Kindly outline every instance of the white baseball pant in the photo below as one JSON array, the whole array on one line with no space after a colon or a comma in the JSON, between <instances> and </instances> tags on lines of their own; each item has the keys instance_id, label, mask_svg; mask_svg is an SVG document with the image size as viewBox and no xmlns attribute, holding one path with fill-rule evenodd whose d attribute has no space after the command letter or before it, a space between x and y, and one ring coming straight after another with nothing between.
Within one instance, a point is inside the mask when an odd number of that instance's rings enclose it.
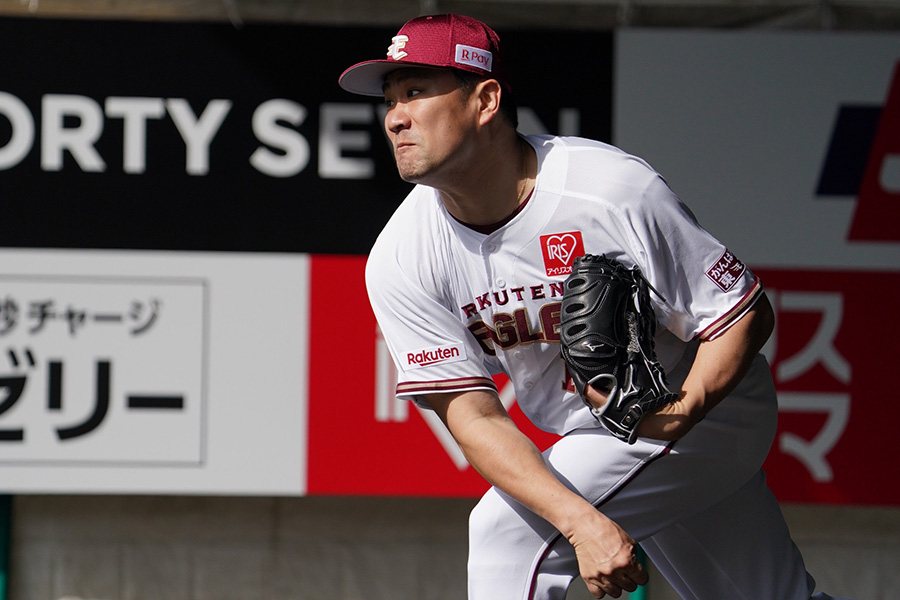
<instances>
[{"instance_id":1,"label":"white baseball pant","mask_svg":"<svg viewBox=\"0 0 900 600\"><path fill-rule=\"evenodd\" d=\"M746 381L682 439L673 444L643 440L629 446L598 428L573 431L543 453L549 468L567 485L581 494L634 537L684 600L809 600L815 586L791 537L777 502L765 482L761 466L773 441L777 417L774 389L760 389L772 383L764 381L749 390ZM491 488L470 515L469 600L562 600L578 569L573 549L555 528L500 491Z\"/></svg>"}]
</instances>

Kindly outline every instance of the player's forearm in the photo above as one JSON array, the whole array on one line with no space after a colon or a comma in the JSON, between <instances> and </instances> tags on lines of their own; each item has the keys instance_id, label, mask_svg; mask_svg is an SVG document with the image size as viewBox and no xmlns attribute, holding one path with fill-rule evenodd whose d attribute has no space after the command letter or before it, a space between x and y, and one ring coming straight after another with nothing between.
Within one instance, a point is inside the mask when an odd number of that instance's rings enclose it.
<instances>
[{"instance_id":1,"label":"player's forearm","mask_svg":"<svg viewBox=\"0 0 900 600\"><path fill-rule=\"evenodd\" d=\"M599 511L579 495L568 489L547 467L541 454L528 438L521 433L500 405L499 412L485 415L457 415L450 409L447 422L469 460L489 481L554 526L569 542L575 550L581 575L590 589L603 590L616 595L623 589L634 590L636 585L646 583L646 575L637 565L635 554L636 542L618 525Z\"/></svg>"},{"instance_id":2,"label":"player's forearm","mask_svg":"<svg viewBox=\"0 0 900 600\"><path fill-rule=\"evenodd\" d=\"M752 309L720 336L714 340L701 342L694 363L682 387L685 402L689 404L699 418L705 415L732 391L745 376L757 354L765 343L772 331L774 323L774 315L768 299L764 296L757 301Z\"/></svg>"},{"instance_id":3,"label":"player's forearm","mask_svg":"<svg viewBox=\"0 0 900 600\"><path fill-rule=\"evenodd\" d=\"M471 465L488 481L552 524L567 535L585 515L597 512L587 501L564 486L548 469L538 449L516 426L499 403L482 405L476 410L465 404L472 398L460 398L457 404L438 411L444 420Z\"/></svg>"},{"instance_id":4,"label":"player's forearm","mask_svg":"<svg viewBox=\"0 0 900 600\"><path fill-rule=\"evenodd\" d=\"M502 490L563 531L570 528L569 519L575 520L581 512L592 508L587 502L564 486L547 468L537 448L510 422L505 425L502 421L491 419L482 419L480 423L470 429L471 437L464 438L460 445L472 465L493 485Z\"/></svg>"}]
</instances>

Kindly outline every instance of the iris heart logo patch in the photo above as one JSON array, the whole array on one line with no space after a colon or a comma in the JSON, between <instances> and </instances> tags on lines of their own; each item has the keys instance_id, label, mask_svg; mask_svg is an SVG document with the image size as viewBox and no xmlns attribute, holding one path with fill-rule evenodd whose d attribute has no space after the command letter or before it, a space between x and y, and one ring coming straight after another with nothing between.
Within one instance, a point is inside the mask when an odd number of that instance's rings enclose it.
<instances>
[{"instance_id":1,"label":"iris heart logo patch","mask_svg":"<svg viewBox=\"0 0 900 600\"><path fill-rule=\"evenodd\" d=\"M584 254L582 235L580 231L559 233L541 236L540 240L546 274L551 277L571 275L573 259Z\"/></svg>"}]
</instances>

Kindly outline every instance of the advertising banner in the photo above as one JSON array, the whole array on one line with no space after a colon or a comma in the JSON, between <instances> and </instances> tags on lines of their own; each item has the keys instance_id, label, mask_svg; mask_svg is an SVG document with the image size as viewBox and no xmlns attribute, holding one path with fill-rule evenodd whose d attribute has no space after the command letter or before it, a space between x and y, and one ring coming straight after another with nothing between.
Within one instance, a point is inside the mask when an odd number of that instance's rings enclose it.
<instances>
[{"instance_id":1,"label":"advertising banner","mask_svg":"<svg viewBox=\"0 0 900 600\"><path fill-rule=\"evenodd\" d=\"M275 255L125 251L41 250L0 249L0 488L2 492L303 494L306 488L307 388L309 256Z\"/></svg>"},{"instance_id":2,"label":"advertising banner","mask_svg":"<svg viewBox=\"0 0 900 600\"><path fill-rule=\"evenodd\" d=\"M366 480L334 457L364 455L377 466L383 447L371 445L352 419L374 406L374 371L358 357L374 350L375 328L340 329L370 314L358 267L387 218L411 187L398 178L382 130L383 100L352 95L338 88L337 78L349 64L383 55L397 28L145 22L0 18L0 48L7 59L0 69L0 191L3 231L0 237L0 493L143 493L306 494L309 448L317 452L317 493L435 493L373 469ZM514 56L523 131L558 132L610 139L612 34L546 31L537 45L533 33L510 31L503 36ZM531 65L542 62L544 43L563 45L582 59L547 66L542 78L529 77ZM317 421L311 446L306 413L327 409L329 421ZM381 388L380 411L401 410ZM568 90L567 95L546 94L547 86ZM344 269L340 256L352 257L353 269ZM315 312L307 311L312 296L319 300ZM398 437L394 447L410 447Z\"/></svg>"},{"instance_id":3,"label":"advertising banner","mask_svg":"<svg viewBox=\"0 0 900 600\"><path fill-rule=\"evenodd\" d=\"M876 504L900 504L900 483L878 474L892 469L882 459L892 424L900 418L899 394L884 387L880 374L892 372L890 342L900 334L900 322L890 305L900 292L900 100L900 36L863 34L691 32L626 30L616 34L615 143L647 159L691 207L700 221L761 276L779 321L766 349L780 396L780 430L766 466L770 484L783 501Z\"/></svg>"},{"instance_id":4,"label":"advertising banner","mask_svg":"<svg viewBox=\"0 0 900 600\"><path fill-rule=\"evenodd\" d=\"M338 87L338 76L353 63L383 56L397 28L245 24L239 29L227 24L122 22L0 18L0 50L8 59L0 70L0 171L6 227L0 245L29 247L367 254L379 230L410 187L398 177L382 129L383 99L352 95ZM612 34L557 32L541 36L541 44L533 43L536 34L512 31L503 37L513 55L524 131L550 131L610 139ZM543 47L555 43L581 59L548 65L540 78L531 77L531 65L545 63ZM546 89L566 89L566 95L547 94Z\"/></svg>"},{"instance_id":5,"label":"advertising banner","mask_svg":"<svg viewBox=\"0 0 900 600\"><path fill-rule=\"evenodd\" d=\"M9 59L0 70L0 192L4 230L0 245L0 491L5 493L328 494L475 496L487 489L434 415L394 397L394 372L366 298L363 277L366 254L379 230L410 187L398 178L381 131L382 101L347 95L335 83L345 66L384 53L396 28L154 23L0 19L0 47ZM782 501L869 504L900 504L900 485L876 476L891 469L880 462L889 425L900 417L897 400L878 386L900 325L886 305L900 290L900 230L895 226L900 197L900 37L887 35L623 30L619 32L500 31L512 57L522 132L579 135L611 142L650 161L713 233L761 276L777 314L777 329L764 350L773 370L781 402L779 431L766 466L771 486ZM556 439L526 423L504 378L497 379L502 401L540 448Z\"/></svg>"},{"instance_id":6,"label":"advertising banner","mask_svg":"<svg viewBox=\"0 0 900 600\"><path fill-rule=\"evenodd\" d=\"M900 417L896 393L885 390L878 373L891 372L889 342L900 333L900 321L888 305L900 292L900 232L894 212L900 204L900 74L900 40L897 36L634 31L616 33L613 142L649 160L705 224L761 276L776 312L777 328L764 350L772 368L780 401L779 429L766 466L770 484L781 501L845 504L894 505L900 503L900 484L882 475L892 469L881 460L892 426ZM434 417L407 404L394 402L377 332L365 358L374 368L375 403L354 418L366 446L379 451L331 455L375 493L390 488L413 494L466 494L482 492L486 485L468 468ZM338 493L355 484L331 480L322 454L311 451L310 489ZM514 416L542 447L553 440L522 423L511 390L500 385L502 397ZM312 403L311 422L328 417ZM373 319L358 324L361 331L374 329Z\"/></svg>"},{"instance_id":7,"label":"advertising banner","mask_svg":"<svg viewBox=\"0 0 900 600\"><path fill-rule=\"evenodd\" d=\"M881 473L890 467L880 460L895 421L900 415L896 402L896 394L885 388L880 374L890 370L890 332L900 332L900 318L892 309L893 299L883 289L900 290L900 273L836 270L823 272L798 269L758 269L777 312L777 328L764 351L771 364L778 391L780 412L779 432L765 468L771 484L782 501L870 504L900 504L900 482Z\"/></svg>"},{"instance_id":8,"label":"advertising banner","mask_svg":"<svg viewBox=\"0 0 900 600\"><path fill-rule=\"evenodd\" d=\"M765 467L773 490L781 501L845 504L896 505L900 500L900 484L882 475L889 466L878 461L898 411L889 397L884 397L877 373L889 368L887 340L875 335L878 330L900 331L900 319L889 310L890 297L877 292L884 286L900 286L899 274L835 271L826 281L818 271L758 268L776 312L777 329L763 351L771 365L780 398L779 429ZM313 292L309 310L318 315L330 308L341 310L341 321L311 321L311 345L319 350L311 354L309 494L392 494L436 496L465 496L481 494L488 486L467 463L439 420L432 414L394 396L394 372L371 311L354 309L354 297L364 298L364 257L315 257L312 268ZM542 449L552 444L556 437L536 429L518 411L512 386L498 378L501 398L516 422ZM353 358L353 378L348 380L346 365L334 357ZM327 393L334 381L344 381L340 393ZM340 305L328 291L341 286ZM869 411L877 412L878 418L870 418ZM353 442L335 443L338 438Z\"/></svg>"}]
</instances>

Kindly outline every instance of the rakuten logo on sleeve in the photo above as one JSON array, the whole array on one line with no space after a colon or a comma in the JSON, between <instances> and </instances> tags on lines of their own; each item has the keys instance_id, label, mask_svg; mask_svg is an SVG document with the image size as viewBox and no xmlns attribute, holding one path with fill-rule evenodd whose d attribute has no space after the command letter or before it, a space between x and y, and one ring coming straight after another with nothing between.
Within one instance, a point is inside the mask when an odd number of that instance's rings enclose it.
<instances>
[{"instance_id":1,"label":"rakuten logo on sleeve","mask_svg":"<svg viewBox=\"0 0 900 600\"><path fill-rule=\"evenodd\" d=\"M444 363L449 363L462 361L466 359L465 348L463 344L455 344L425 349L407 353L405 357L405 369L417 368L431 366Z\"/></svg>"}]
</instances>

